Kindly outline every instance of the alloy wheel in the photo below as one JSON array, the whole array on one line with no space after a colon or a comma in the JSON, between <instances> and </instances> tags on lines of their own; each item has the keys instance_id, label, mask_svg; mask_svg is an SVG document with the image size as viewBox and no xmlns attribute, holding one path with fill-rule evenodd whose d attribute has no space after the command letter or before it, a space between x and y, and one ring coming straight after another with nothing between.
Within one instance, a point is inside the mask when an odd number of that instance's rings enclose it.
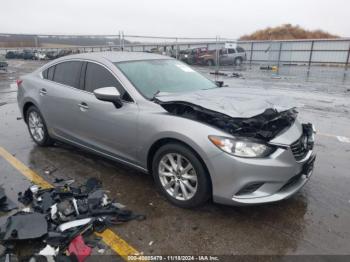
<instances>
[{"instance_id":1,"label":"alloy wheel","mask_svg":"<svg viewBox=\"0 0 350 262\"><path fill-rule=\"evenodd\" d=\"M45 137L45 133L43 121L40 115L35 111L31 111L29 114L28 119L28 123L30 132L32 136L37 142L41 142L43 141Z\"/></svg>"},{"instance_id":2,"label":"alloy wheel","mask_svg":"<svg viewBox=\"0 0 350 262\"><path fill-rule=\"evenodd\" d=\"M178 153L168 153L162 157L159 163L158 169L158 173L160 180L162 186L167 193L172 197L178 200L186 201L192 198L196 194L198 186L197 175L196 171L190 161L182 155Z\"/></svg>"}]
</instances>

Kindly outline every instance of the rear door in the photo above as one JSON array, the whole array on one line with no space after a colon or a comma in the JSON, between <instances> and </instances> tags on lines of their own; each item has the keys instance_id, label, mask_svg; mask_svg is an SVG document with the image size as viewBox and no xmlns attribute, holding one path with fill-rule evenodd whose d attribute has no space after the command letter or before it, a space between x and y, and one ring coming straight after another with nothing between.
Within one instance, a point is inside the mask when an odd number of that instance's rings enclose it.
<instances>
[{"instance_id":1,"label":"rear door","mask_svg":"<svg viewBox=\"0 0 350 262\"><path fill-rule=\"evenodd\" d=\"M49 68L47 72L43 71L43 75L47 82L44 89L40 90L45 110L45 119L47 119L49 128L49 132L58 137L74 141L79 141L79 135L81 135L79 126L80 124L80 109L78 103L79 99L83 92L80 88L80 76L84 63L80 61L65 61L57 64Z\"/></svg>"},{"instance_id":2,"label":"rear door","mask_svg":"<svg viewBox=\"0 0 350 262\"><path fill-rule=\"evenodd\" d=\"M79 127L84 145L117 158L130 162L134 162L137 148L137 128L138 106L132 99L112 72L104 65L92 62L88 62L84 68L83 77L84 81L83 85L85 91L79 98L78 104L85 105L78 110ZM113 103L99 100L94 96L93 91L98 88L107 87L116 87L120 93L124 105L120 108L116 108Z\"/></svg>"}]
</instances>

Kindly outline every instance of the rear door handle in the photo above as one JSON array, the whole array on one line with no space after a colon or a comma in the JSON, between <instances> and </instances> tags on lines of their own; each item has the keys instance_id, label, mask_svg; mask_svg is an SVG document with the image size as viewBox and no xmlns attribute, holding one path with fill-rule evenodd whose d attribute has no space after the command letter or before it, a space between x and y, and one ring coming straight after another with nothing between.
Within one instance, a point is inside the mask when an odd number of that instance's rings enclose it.
<instances>
[{"instance_id":1,"label":"rear door handle","mask_svg":"<svg viewBox=\"0 0 350 262\"><path fill-rule=\"evenodd\" d=\"M88 105L84 102L82 102L79 104L78 105L81 111L85 111L89 109Z\"/></svg>"},{"instance_id":2,"label":"rear door handle","mask_svg":"<svg viewBox=\"0 0 350 262\"><path fill-rule=\"evenodd\" d=\"M47 90L45 88L42 88L42 90L41 88L39 92L41 96L42 94L42 96L47 94Z\"/></svg>"}]
</instances>

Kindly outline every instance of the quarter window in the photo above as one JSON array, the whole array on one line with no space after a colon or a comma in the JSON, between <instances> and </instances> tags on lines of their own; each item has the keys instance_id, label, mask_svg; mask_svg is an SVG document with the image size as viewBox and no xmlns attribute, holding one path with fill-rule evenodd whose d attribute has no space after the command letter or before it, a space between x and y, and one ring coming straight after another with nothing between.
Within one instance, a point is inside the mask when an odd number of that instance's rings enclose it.
<instances>
[{"instance_id":1,"label":"quarter window","mask_svg":"<svg viewBox=\"0 0 350 262\"><path fill-rule=\"evenodd\" d=\"M47 79L52 81L54 77L55 67L57 66L53 66L49 68L48 71Z\"/></svg>"},{"instance_id":2,"label":"quarter window","mask_svg":"<svg viewBox=\"0 0 350 262\"><path fill-rule=\"evenodd\" d=\"M47 69L43 71L42 74L44 79L48 79L48 70L50 69Z\"/></svg>"},{"instance_id":3,"label":"quarter window","mask_svg":"<svg viewBox=\"0 0 350 262\"><path fill-rule=\"evenodd\" d=\"M128 94L123 88L121 84L117 80L108 70L101 66L94 63L87 63L85 79L85 90L89 92L93 92L96 89L104 87L115 87L120 93L123 100L128 101L132 101L131 97Z\"/></svg>"},{"instance_id":4,"label":"quarter window","mask_svg":"<svg viewBox=\"0 0 350 262\"><path fill-rule=\"evenodd\" d=\"M79 83L80 75L82 64L82 62L76 61L70 61L68 62L64 62L56 65L54 71L53 81L73 87L78 88L79 88Z\"/></svg>"}]
</instances>

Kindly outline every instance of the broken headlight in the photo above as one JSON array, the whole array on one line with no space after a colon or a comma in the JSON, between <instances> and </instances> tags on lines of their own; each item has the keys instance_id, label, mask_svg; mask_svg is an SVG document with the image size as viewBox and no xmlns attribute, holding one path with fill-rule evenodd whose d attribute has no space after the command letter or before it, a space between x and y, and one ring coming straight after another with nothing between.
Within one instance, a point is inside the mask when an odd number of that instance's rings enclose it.
<instances>
[{"instance_id":1,"label":"broken headlight","mask_svg":"<svg viewBox=\"0 0 350 262\"><path fill-rule=\"evenodd\" d=\"M223 151L232 155L240 157L248 157L255 158L264 157L270 154L274 151L274 148L265 144L258 143L246 140L238 140L231 138L216 136L209 136L209 140L215 145Z\"/></svg>"}]
</instances>

